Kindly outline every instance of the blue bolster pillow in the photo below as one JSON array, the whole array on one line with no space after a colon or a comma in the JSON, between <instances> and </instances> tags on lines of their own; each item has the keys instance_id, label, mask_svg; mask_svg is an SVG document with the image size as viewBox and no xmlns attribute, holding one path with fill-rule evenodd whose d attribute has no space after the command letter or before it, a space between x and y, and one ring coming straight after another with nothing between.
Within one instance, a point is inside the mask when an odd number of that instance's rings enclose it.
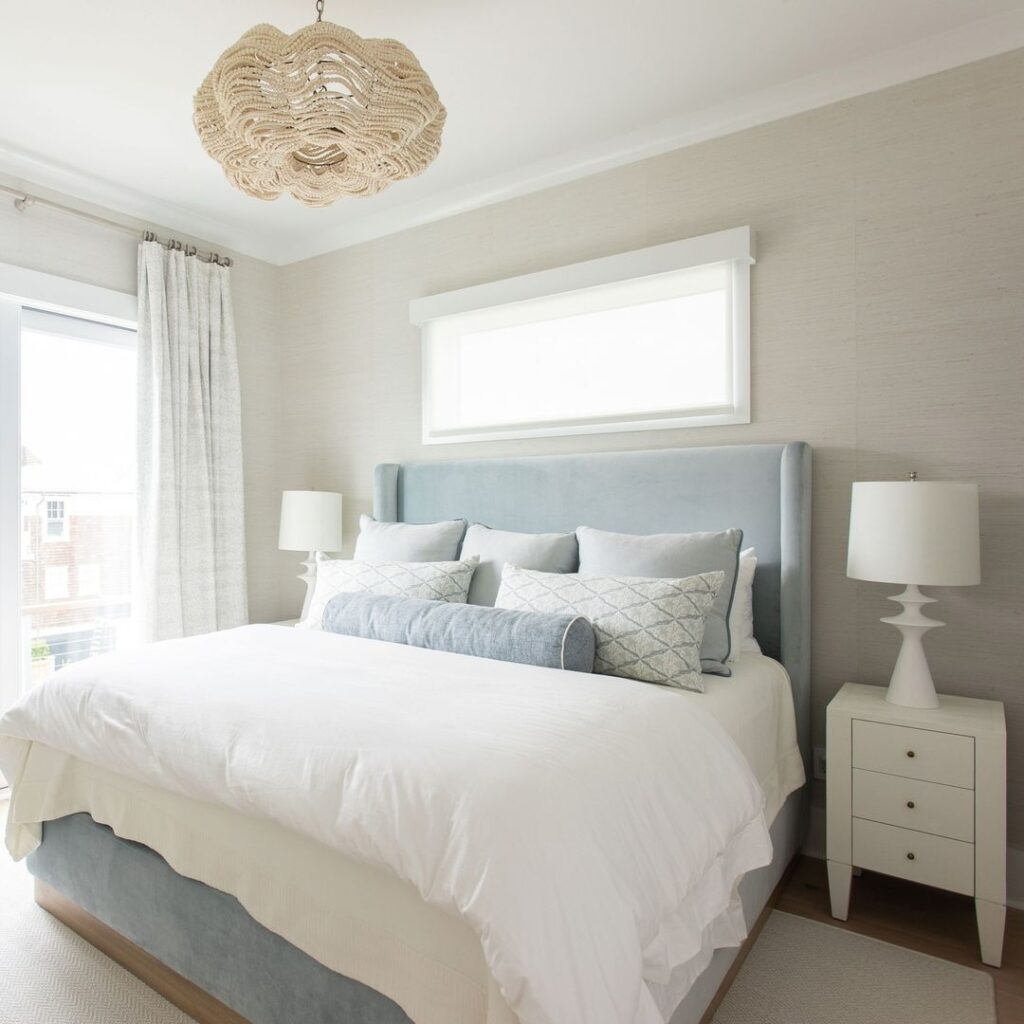
<instances>
[{"instance_id":1,"label":"blue bolster pillow","mask_svg":"<svg viewBox=\"0 0 1024 1024\"><path fill-rule=\"evenodd\" d=\"M321 627L330 632L504 661L585 672L593 671L595 643L592 625L585 617L568 614L548 614L359 592L338 594L327 603Z\"/></svg>"}]
</instances>

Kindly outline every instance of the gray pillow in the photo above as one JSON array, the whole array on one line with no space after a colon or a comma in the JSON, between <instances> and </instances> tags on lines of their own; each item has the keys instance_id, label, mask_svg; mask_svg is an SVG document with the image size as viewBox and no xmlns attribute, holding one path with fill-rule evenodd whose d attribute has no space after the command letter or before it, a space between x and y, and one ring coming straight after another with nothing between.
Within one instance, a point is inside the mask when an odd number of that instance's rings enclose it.
<instances>
[{"instance_id":1,"label":"gray pillow","mask_svg":"<svg viewBox=\"0 0 1024 1024\"><path fill-rule=\"evenodd\" d=\"M454 604L411 598L352 593L338 594L329 601L323 619L323 630L331 632L496 660L586 672L593 670L595 644L593 629L585 617L569 614L551 615Z\"/></svg>"},{"instance_id":2,"label":"gray pillow","mask_svg":"<svg viewBox=\"0 0 1024 1024\"><path fill-rule=\"evenodd\" d=\"M612 575L679 579L702 573L720 571L726 577L708 617L701 648L701 660L704 673L731 676L731 670L726 666L731 650L729 619L738 570L739 554L743 536L742 530L734 529L713 533L634 535L603 531L583 526L577 529L581 574Z\"/></svg>"},{"instance_id":3,"label":"gray pillow","mask_svg":"<svg viewBox=\"0 0 1024 1024\"><path fill-rule=\"evenodd\" d=\"M493 606L500 586L502 567L507 562L529 569L561 573L574 572L578 564L578 547L575 534L561 534L555 533L535 534L495 530L479 524L473 524L468 527L459 557L479 556L480 563L474 574L468 597L469 604Z\"/></svg>"},{"instance_id":4,"label":"gray pillow","mask_svg":"<svg viewBox=\"0 0 1024 1024\"><path fill-rule=\"evenodd\" d=\"M497 601L498 607L541 612L584 615L591 623L595 638L594 672L704 692L700 648L707 615L724 580L721 571L680 579L673 579L541 573L506 564Z\"/></svg>"},{"instance_id":5,"label":"gray pillow","mask_svg":"<svg viewBox=\"0 0 1024 1024\"><path fill-rule=\"evenodd\" d=\"M459 519L427 524L415 524L379 522L366 514L360 516L360 531L353 556L356 561L382 562L387 561L416 562L453 561L458 558L458 550L466 525L465 520Z\"/></svg>"}]
</instances>

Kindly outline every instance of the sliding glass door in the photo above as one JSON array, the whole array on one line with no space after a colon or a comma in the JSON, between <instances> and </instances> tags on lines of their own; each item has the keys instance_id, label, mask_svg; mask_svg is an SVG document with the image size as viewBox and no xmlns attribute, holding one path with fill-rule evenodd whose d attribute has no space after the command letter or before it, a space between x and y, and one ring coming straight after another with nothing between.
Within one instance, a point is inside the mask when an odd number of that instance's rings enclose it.
<instances>
[{"instance_id":1,"label":"sliding glass door","mask_svg":"<svg viewBox=\"0 0 1024 1024\"><path fill-rule=\"evenodd\" d=\"M7 706L30 686L65 665L133 643L131 582L134 505L136 351L134 330L0 300L0 706Z\"/></svg>"}]
</instances>

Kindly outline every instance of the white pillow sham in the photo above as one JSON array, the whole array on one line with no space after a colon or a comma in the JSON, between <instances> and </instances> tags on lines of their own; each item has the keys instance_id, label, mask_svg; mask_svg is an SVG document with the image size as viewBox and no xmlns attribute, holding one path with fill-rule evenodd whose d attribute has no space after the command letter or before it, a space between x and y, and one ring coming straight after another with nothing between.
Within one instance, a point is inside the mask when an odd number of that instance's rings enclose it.
<instances>
[{"instance_id":1,"label":"white pillow sham","mask_svg":"<svg viewBox=\"0 0 1024 1024\"><path fill-rule=\"evenodd\" d=\"M328 603L336 594L358 592L460 603L466 602L473 574L479 560L476 556L459 561L432 561L428 562L323 560L317 563L315 585L307 616L298 624L300 628L321 629L324 612Z\"/></svg>"},{"instance_id":2,"label":"white pillow sham","mask_svg":"<svg viewBox=\"0 0 1024 1024\"><path fill-rule=\"evenodd\" d=\"M593 626L595 641L594 672L703 692L701 645L708 615L725 581L725 573L716 571L678 579L539 572L505 563L496 602L498 608L585 616Z\"/></svg>"},{"instance_id":3,"label":"white pillow sham","mask_svg":"<svg viewBox=\"0 0 1024 1024\"><path fill-rule=\"evenodd\" d=\"M743 652L760 653L760 647L754 636L754 630L752 596L753 584L757 563L756 550L752 546L740 552L739 565L735 590L729 618L729 627L732 640L732 648L729 661L737 661Z\"/></svg>"}]
</instances>

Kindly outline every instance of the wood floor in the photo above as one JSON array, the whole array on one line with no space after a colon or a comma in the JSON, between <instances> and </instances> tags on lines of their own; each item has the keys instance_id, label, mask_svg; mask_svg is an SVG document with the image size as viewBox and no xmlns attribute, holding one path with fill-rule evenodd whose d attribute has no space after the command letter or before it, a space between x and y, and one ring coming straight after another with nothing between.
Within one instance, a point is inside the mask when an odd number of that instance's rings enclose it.
<instances>
[{"instance_id":1,"label":"wood floor","mask_svg":"<svg viewBox=\"0 0 1024 1024\"><path fill-rule=\"evenodd\" d=\"M825 862L802 856L791 874L779 897L776 909L827 923L930 955L986 971L995 979L998 1024L1024 1024L1024 911L1008 910L1002 968L988 968L980 962L973 899L868 872L854 878L848 922L841 922L831 918Z\"/></svg>"}]
</instances>

